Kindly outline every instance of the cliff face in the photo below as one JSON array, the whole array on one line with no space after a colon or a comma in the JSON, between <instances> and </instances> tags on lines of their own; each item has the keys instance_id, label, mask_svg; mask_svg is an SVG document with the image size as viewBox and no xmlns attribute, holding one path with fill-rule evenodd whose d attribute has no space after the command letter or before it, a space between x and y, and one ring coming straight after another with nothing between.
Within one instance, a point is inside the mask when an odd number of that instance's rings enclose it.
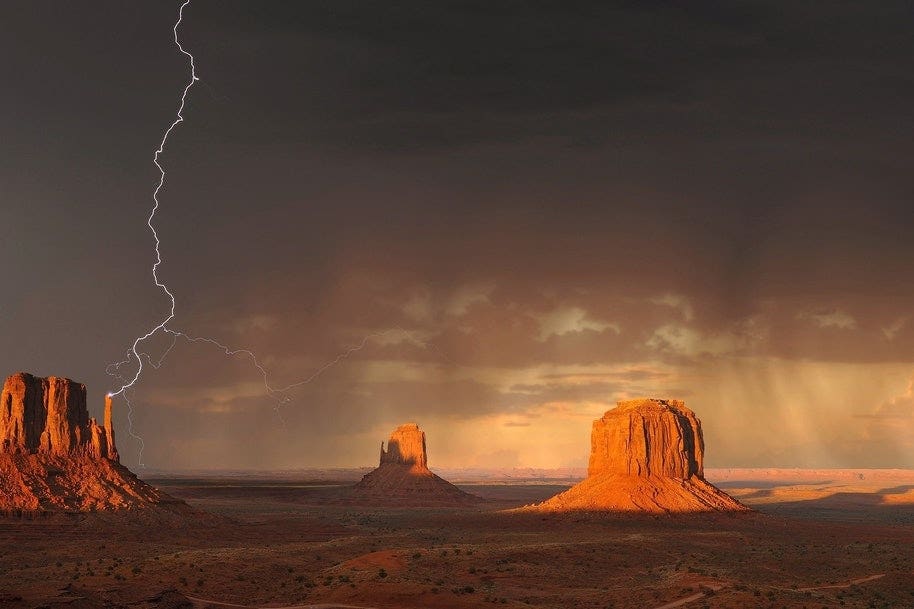
<instances>
[{"instance_id":1,"label":"cliff face","mask_svg":"<svg viewBox=\"0 0 914 609\"><path fill-rule=\"evenodd\" d=\"M385 451L383 442L381 448L380 465L387 463L414 466L421 469L427 469L427 454L425 433L419 429L418 425L414 423L409 423L397 427L392 433Z\"/></svg>"},{"instance_id":2,"label":"cliff face","mask_svg":"<svg viewBox=\"0 0 914 609\"><path fill-rule=\"evenodd\" d=\"M591 452L588 472L590 476L606 473L646 476L654 475L682 479L687 479L693 476L703 477L703 465L704 443L700 423L694 413L679 400L640 399L620 402L618 407L605 413L601 418L594 421L592 429Z\"/></svg>"},{"instance_id":3,"label":"cliff face","mask_svg":"<svg viewBox=\"0 0 914 609\"><path fill-rule=\"evenodd\" d=\"M0 394L0 452L19 454L44 454L57 456L86 455L118 461L118 455L115 445L111 417L111 399L106 397L105 426L99 425L94 418L89 418L86 402L86 387L69 379L56 377L41 378L25 373L17 373L7 378Z\"/></svg>"},{"instance_id":4,"label":"cliff face","mask_svg":"<svg viewBox=\"0 0 914 609\"><path fill-rule=\"evenodd\" d=\"M607 412L593 423L588 478L570 489L531 509L543 511L613 511L670 512L743 511L745 507L706 481L703 476L704 441L700 422L693 412L680 400L652 399L638 399L619 402L616 408Z\"/></svg>"}]
</instances>

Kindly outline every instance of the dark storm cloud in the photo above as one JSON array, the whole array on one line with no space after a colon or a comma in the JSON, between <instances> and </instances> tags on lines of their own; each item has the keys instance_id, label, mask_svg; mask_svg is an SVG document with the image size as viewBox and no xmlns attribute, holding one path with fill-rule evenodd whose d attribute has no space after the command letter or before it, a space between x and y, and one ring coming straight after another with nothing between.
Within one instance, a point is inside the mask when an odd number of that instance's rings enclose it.
<instances>
[{"instance_id":1,"label":"dark storm cloud","mask_svg":"<svg viewBox=\"0 0 914 609\"><path fill-rule=\"evenodd\" d=\"M763 144L810 148L809 136L828 144L904 117L911 84L906 77L912 41L898 24L907 17L905 3L882 3L878 9L851 4L777 6L766 3L634 3L447 3L223 3L197 6L199 22L211 44L200 51L214 78L276 92L270 111L276 113L277 128L266 131L270 138L294 139L306 136L353 150L436 148L498 140L512 143L542 136L559 138L567 144L629 146L653 137L726 141L736 137L764 135Z\"/></svg>"},{"instance_id":2,"label":"dark storm cloud","mask_svg":"<svg viewBox=\"0 0 914 609\"><path fill-rule=\"evenodd\" d=\"M165 261L160 271L178 298L174 327L258 352L275 386L300 381L371 334L401 328L408 334L373 341L299 391L286 428L309 447L257 453L260 465L340 455L347 424L360 433L424 413L444 419L525 424L548 403L611 403L625 392L694 391L704 368L749 358L859 364L914 363L914 282L912 117L914 45L906 2L837 3L265 2L192 1L180 32L201 77L163 159L168 173L157 222ZM5 96L0 97L0 185L1 369L68 375L88 383L94 409L111 383L104 367L167 312L167 300L151 285L152 240L145 227L157 174L150 157L173 114L188 67L170 39L177 6L163 2L70 4L33 2L0 7L13 32L0 41ZM136 390L151 457L169 459L185 446L195 464L218 463L254 432L266 443L280 426L250 362L181 342L161 370L151 372Z\"/></svg>"}]
</instances>

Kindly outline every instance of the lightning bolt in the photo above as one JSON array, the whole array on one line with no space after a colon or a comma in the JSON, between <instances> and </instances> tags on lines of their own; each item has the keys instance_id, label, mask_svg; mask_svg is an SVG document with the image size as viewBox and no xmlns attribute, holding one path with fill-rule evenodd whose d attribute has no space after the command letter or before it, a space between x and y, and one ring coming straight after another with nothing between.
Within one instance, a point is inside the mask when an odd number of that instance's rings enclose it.
<instances>
[{"instance_id":1,"label":"lightning bolt","mask_svg":"<svg viewBox=\"0 0 914 609\"><path fill-rule=\"evenodd\" d=\"M176 300L174 295L158 276L158 268L163 263L160 248L161 242L153 222L160 206L159 194L164 185L166 173L159 161L169 137L175 128L184 121L183 113L189 91L198 80L195 63L193 55L184 49L179 39L178 30L183 20L184 9L190 4L190 0L184 0L180 6L177 20L173 27L173 39L179 51L187 57L190 63L190 80L183 89L175 119L165 131L160 143L153 156L153 162L159 171L160 175L158 183L153 193L153 206L147 220L147 225L152 234L155 246L156 260L152 268L152 274L155 285L168 296L170 303L170 310L168 315L154 327L145 334L136 338L131 346L130 351L137 361L137 368L133 377L122 384L120 388L108 394L113 397L124 393L138 381L143 371L143 359L138 351L139 345L160 331L168 331L166 326L175 316Z\"/></svg>"},{"instance_id":2,"label":"lightning bolt","mask_svg":"<svg viewBox=\"0 0 914 609\"><path fill-rule=\"evenodd\" d=\"M163 327L162 331L173 336L171 344L166 348L155 362L147 352L136 352L135 346L127 351L126 359L109 365L105 370L108 374L117 378L123 378L119 373L119 368L123 365L128 364L135 358L141 361L145 358L148 364L155 369L159 369L180 338L190 343L205 343L216 347L227 356L243 355L248 358L261 375L266 392L277 401L277 411L279 405L286 404L293 399L287 394L291 390L309 384L329 369L362 350L372 341L398 333L426 349L435 348L443 358L448 359L434 344L415 338L414 334L399 326L393 328L369 334L363 337L357 344L342 351L335 357L316 369L308 376L301 380L279 387L274 386L270 383L268 370L259 360L253 351L243 348L232 348L212 338L193 336L187 333ZM131 388L133 383L125 385L121 392L126 399L126 390Z\"/></svg>"},{"instance_id":3,"label":"lightning bolt","mask_svg":"<svg viewBox=\"0 0 914 609\"><path fill-rule=\"evenodd\" d=\"M365 348L371 341L399 332L415 343L427 348L432 346L447 359L438 347L417 339L411 333L400 327L367 335L357 344L348 348L301 380L282 387L275 387L270 383L269 374L254 352L248 349L230 347L212 338L195 336L167 327L176 315L176 300L174 295L160 278L158 272L163 260L160 248L161 242L154 223L155 217L160 207L159 195L165 184L166 173L160 161L170 136L177 126L185 120L183 115L190 90L199 79L197 75L194 56L182 46L178 33L184 17L184 10L192 0L183 0L178 11L178 17L173 27L173 39L178 50L187 57L190 67L190 79L183 89L175 118L165 131L153 157L153 162L161 175L152 195L153 205L146 223L154 239L155 261L152 267L152 275L155 285L168 297L170 308L167 316L145 333L137 337L127 351L124 360L110 364L105 372L121 383L119 388L108 393L111 397L122 396L127 407L128 433L138 444L138 465L144 468L143 457L145 441L136 431L134 425L133 389L144 371L144 363L158 370L181 338L189 343L206 343L218 348L227 356L246 356L260 373L267 394L276 401L275 411L282 418L280 406L293 401L288 392L311 382L329 369ZM149 353L139 350L146 341L159 333L172 335L172 342L155 361ZM136 369L132 376L121 375L120 368L136 360Z\"/></svg>"}]
</instances>

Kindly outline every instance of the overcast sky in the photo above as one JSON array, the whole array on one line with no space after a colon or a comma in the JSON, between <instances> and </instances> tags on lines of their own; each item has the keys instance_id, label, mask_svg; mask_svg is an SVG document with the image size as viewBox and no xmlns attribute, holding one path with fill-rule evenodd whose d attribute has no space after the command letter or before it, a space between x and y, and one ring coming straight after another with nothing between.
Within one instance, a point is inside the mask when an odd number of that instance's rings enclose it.
<instances>
[{"instance_id":1,"label":"overcast sky","mask_svg":"<svg viewBox=\"0 0 914 609\"><path fill-rule=\"evenodd\" d=\"M586 464L590 423L620 399L644 395L683 398L704 422L708 466L914 467L914 153L914 42L908 2L296 2L192 0L178 33L195 58L200 79L161 159L168 174L155 220L162 242L161 276L178 299L173 328L257 353L274 387L309 381L289 391L289 403L273 401L251 361L204 344L177 343L157 370L148 367L133 392L135 432L145 440L144 463L157 468L371 465L391 428L411 419L427 430L431 466L560 466ZM87 384L96 416L105 391L120 386L104 369L168 313L168 298L152 284L153 240L145 224L158 174L151 157L174 114L190 68L171 40L177 2L34 2L0 5L2 71L0 173L0 371L68 376ZM139 444L129 436L124 403L116 411L123 462L136 468ZM143 345L155 362L170 345L167 335Z\"/></svg>"}]
</instances>

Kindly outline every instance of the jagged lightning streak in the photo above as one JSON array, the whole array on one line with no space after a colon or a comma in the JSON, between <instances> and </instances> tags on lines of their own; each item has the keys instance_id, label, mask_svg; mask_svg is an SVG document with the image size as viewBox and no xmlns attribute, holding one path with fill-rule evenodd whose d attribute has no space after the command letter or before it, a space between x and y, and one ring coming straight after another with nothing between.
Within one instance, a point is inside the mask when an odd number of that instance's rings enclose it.
<instances>
[{"instance_id":1,"label":"jagged lightning streak","mask_svg":"<svg viewBox=\"0 0 914 609\"><path fill-rule=\"evenodd\" d=\"M179 9L178 18L173 27L173 36L175 44L181 53L188 57L190 64L191 72L189 81L183 90L175 119L165 131L158 147L153 156L153 162L160 172L160 177L157 185L153 193L153 207L147 219L147 225L154 239L156 256L156 260L152 268L152 274L156 286L166 293L170 302L170 310L168 315L157 325L143 335L136 338L130 350L137 361L137 370L132 378L115 391L109 392L112 397L124 393L138 381L143 371L143 360L138 350L139 345L160 331L167 331L166 325L175 317L176 300L173 294L158 276L158 269L162 262L162 258L160 250L160 239L153 223L160 204L158 196L165 183L165 171L159 161L159 157L163 152L169 136L176 127L184 121L183 113L185 108L188 92L199 79L196 74L196 68L193 55L183 48L178 35L178 31L183 19L184 9L190 4L190 0L184 0Z\"/></svg>"},{"instance_id":2,"label":"jagged lightning streak","mask_svg":"<svg viewBox=\"0 0 914 609\"><path fill-rule=\"evenodd\" d=\"M161 330L173 336L172 342L154 362L150 354L143 352L136 353L133 349L128 350L126 359L108 366L106 370L108 374L117 378L123 378L118 372L120 366L130 363L134 357L141 359L145 358L148 364L155 369L160 368L166 358L175 346L179 337L190 343L206 343L216 347L228 356L245 355L261 375L266 392L280 404L285 404L291 401L288 391L310 383L329 369L350 357L355 353L364 349L370 341L398 333L424 348L434 347L444 359L448 358L434 345L416 338L414 334L398 326L390 329L376 332L366 335L355 345L344 350L303 379L281 387L273 386L269 379L269 373L253 351L243 348L232 348L212 338L193 336L187 333L165 327Z\"/></svg>"},{"instance_id":3,"label":"jagged lightning streak","mask_svg":"<svg viewBox=\"0 0 914 609\"><path fill-rule=\"evenodd\" d=\"M127 406L128 432L139 444L138 464L143 467L142 458L145 442L134 430L133 413L133 406L127 391L136 384L143 372L143 359L139 351L139 345L160 331L168 331L166 325L175 317L176 299L165 283L161 281L158 275L158 269L162 262L159 237L153 222L160 205L159 196L165 181L165 171L159 161L159 157L163 153L169 137L174 129L184 121L183 113L189 91L198 80L194 58L192 54L185 50L179 39L178 30L183 20L184 9L190 4L190 0L184 0L179 8L178 17L173 27L173 40L179 51L188 58L190 65L190 79L182 92L179 106L174 120L164 132L160 143L153 156L153 162L161 174L153 194L153 206L147 219L147 225L154 239L156 260L152 268L152 274L155 285L168 296L170 304L169 314L157 325L143 335L136 338L129 350L137 360L137 369L132 378L126 380L118 374L112 374L123 382L120 388L109 392L110 397L122 395ZM116 365L118 370L123 362Z\"/></svg>"},{"instance_id":4,"label":"jagged lightning streak","mask_svg":"<svg viewBox=\"0 0 914 609\"><path fill-rule=\"evenodd\" d=\"M317 369L308 377L283 387L274 387L270 384L268 372L251 350L231 348L212 338L192 336L184 332L171 329L167 325L176 317L176 300L174 295L159 277L158 270L163 261L160 249L161 242L153 221L160 207L159 194L164 186L166 173L159 160L174 129L184 121L183 114L189 92L198 80L194 56L183 47L177 32L182 23L185 9L192 0L184 0L180 6L177 19L173 27L173 39L178 50L187 57L190 65L190 79L182 91L176 117L163 134L161 141L153 156L153 162L161 174L153 193L153 206L147 219L147 225L153 237L155 249L155 262L152 267L152 274L155 285L167 295L170 305L169 314L146 333L136 338L127 352L126 359L109 365L105 371L121 383L121 387L108 393L109 397L122 396L127 407L128 434L138 442L138 465L143 467L142 457L146 441L134 430L134 410L130 393L142 375L144 368L144 360L155 369L159 368L180 337L190 343L208 343L220 349L228 356L243 355L248 357L261 374L266 392L278 402L275 409L281 418L280 406L291 401L288 391L311 382L330 368L364 348L373 339L381 338L393 332L400 332L411 340L427 348L430 344L415 339L409 332L400 327L367 335L356 345L345 350ZM154 363L150 354L140 350L140 345L158 333L172 334L172 342ZM120 374L120 367L130 363L136 359L136 372L129 378Z\"/></svg>"},{"instance_id":5,"label":"jagged lightning streak","mask_svg":"<svg viewBox=\"0 0 914 609\"><path fill-rule=\"evenodd\" d=\"M282 405L292 400L286 393L292 389L308 384L326 371L342 361L347 359L355 353L365 348L370 341L384 337L394 333L398 333L427 348L429 344L414 338L413 334L398 326L391 329L377 332L364 336L360 342L338 354L335 358L318 367L310 376L282 387L274 387L270 384L268 372L252 351L245 349L233 349L224 345L213 339L204 337L194 337L182 332L172 332L175 336L179 336L190 342L203 342L211 344L223 351L226 355L231 356L242 354L249 357L256 368L260 371L266 391Z\"/></svg>"}]
</instances>

